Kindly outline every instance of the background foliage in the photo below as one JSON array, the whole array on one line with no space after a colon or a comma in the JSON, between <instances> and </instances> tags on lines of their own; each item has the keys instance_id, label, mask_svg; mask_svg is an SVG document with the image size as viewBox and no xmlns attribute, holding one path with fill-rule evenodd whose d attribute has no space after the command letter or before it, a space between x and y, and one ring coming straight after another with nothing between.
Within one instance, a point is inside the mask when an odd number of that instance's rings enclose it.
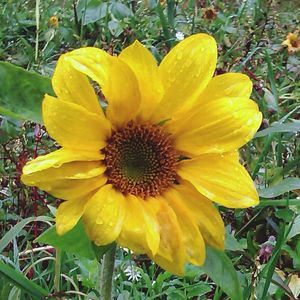
<instances>
[{"instance_id":1,"label":"background foliage","mask_svg":"<svg viewBox=\"0 0 300 300\"><path fill-rule=\"evenodd\" d=\"M209 248L207 261L203 268L188 266L185 277L179 278L162 270L144 256L136 256L126 249L118 249L114 280L113 294L119 300L128 299L297 299L300 292L300 178L300 149L299 142L300 120L300 68L299 53L289 54L281 44L288 33L299 30L300 4L295 1L247 0L241 1L202 0L176 1L110 1L90 0L68 1L47 0L43 1L0 1L0 60L6 63L0 63L0 174L0 299L41 299L50 293L53 299L97 299L99 287L99 260L105 249L96 248L87 240L80 224L75 228L73 233L63 241L58 239L53 228L35 239L54 223L53 218L59 200L34 188L25 187L20 181L22 167L27 160L55 149L56 145L49 137L43 126L35 122L41 121L40 109L41 95L46 92L51 94L50 77L60 54L82 46L95 46L116 54L137 38L148 47L159 62L171 47L175 45L182 34L186 36L199 32L211 33L217 39L219 55L217 74L230 71L247 73L254 85L252 97L258 104L264 115L263 123L255 138L240 151L242 161L255 181L262 200L257 207L241 210L220 209L226 225L226 256ZM58 18L57 25L49 19L54 16ZM66 251L65 242L74 245Z\"/></svg>"}]
</instances>

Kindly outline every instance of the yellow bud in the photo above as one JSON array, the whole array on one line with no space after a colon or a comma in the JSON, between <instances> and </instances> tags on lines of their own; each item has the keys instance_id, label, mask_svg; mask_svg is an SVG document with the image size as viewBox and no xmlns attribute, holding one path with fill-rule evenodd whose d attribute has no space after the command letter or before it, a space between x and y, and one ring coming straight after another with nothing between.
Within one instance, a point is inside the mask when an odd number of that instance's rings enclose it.
<instances>
[{"instance_id":1,"label":"yellow bud","mask_svg":"<svg viewBox=\"0 0 300 300\"><path fill-rule=\"evenodd\" d=\"M53 27L57 27L58 25L58 17L56 16L51 16L48 21L49 26Z\"/></svg>"}]
</instances>

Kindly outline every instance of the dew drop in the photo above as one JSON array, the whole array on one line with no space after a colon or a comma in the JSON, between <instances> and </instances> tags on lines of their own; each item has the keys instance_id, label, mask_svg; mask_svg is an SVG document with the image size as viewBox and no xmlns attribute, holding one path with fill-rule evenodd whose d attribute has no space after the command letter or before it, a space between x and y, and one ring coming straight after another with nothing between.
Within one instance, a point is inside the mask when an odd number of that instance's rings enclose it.
<instances>
[{"instance_id":1,"label":"dew drop","mask_svg":"<svg viewBox=\"0 0 300 300\"><path fill-rule=\"evenodd\" d=\"M99 216L96 221L96 222L98 225L102 225L104 223L102 219L103 218L99 218Z\"/></svg>"},{"instance_id":2,"label":"dew drop","mask_svg":"<svg viewBox=\"0 0 300 300\"><path fill-rule=\"evenodd\" d=\"M251 119L249 119L246 124L248 126L252 125L253 124L253 120Z\"/></svg>"},{"instance_id":3,"label":"dew drop","mask_svg":"<svg viewBox=\"0 0 300 300\"><path fill-rule=\"evenodd\" d=\"M109 196L106 200L107 205L108 204L111 204L113 201L114 200L110 197Z\"/></svg>"},{"instance_id":4,"label":"dew drop","mask_svg":"<svg viewBox=\"0 0 300 300\"><path fill-rule=\"evenodd\" d=\"M177 55L176 59L177 58L179 60L181 60L183 56L183 53L182 52L178 52Z\"/></svg>"}]
</instances>

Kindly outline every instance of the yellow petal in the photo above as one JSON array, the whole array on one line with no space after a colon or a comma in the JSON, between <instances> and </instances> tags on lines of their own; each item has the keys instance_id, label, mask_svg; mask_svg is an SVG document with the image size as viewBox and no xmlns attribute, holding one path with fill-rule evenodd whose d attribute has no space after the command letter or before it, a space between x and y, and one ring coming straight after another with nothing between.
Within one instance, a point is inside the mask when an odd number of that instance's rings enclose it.
<instances>
[{"instance_id":1,"label":"yellow petal","mask_svg":"<svg viewBox=\"0 0 300 300\"><path fill-rule=\"evenodd\" d=\"M224 239L225 233L224 224L220 215L218 211L210 200L198 192L190 183L186 181L182 181L179 185L175 185L174 188L170 191L173 198L171 199L176 199L176 201L181 202L181 205L186 207L192 215L190 219L195 218L198 225L202 235L206 243L211 246L218 249L223 250L224 248ZM173 207L171 203L169 204Z\"/></svg>"},{"instance_id":2,"label":"yellow petal","mask_svg":"<svg viewBox=\"0 0 300 300\"><path fill-rule=\"evenodd\" d=\"M87 77L87 76L80 72L75 69L65 55L61 55L58 60L52 80L53 89L58 97L64 101L74 103L82 106L91 112L99 114L102 118L106 118L105 117L101 108L97 97L92 86Z\"/></svg>"},{"instance_id":3,"label":"yellow petal","mask_svg":"<svg viewBox=\"0 0 300 300\"><path fill-rule=\"evenodd\" d=\"M178 110L190 108L204 88L205 88L212 77L216 66L217 56L217 46L215 40L210 36L206 34L196 34L187 38L174 47L165 57L159 67L160 77L164 86L165 94L153 116L158 122L172 117Z\"/></svg>"},{"instance_id":4,"label":"yellow petal","mask_svg":"<svg viewBox=\"0 0 300 300\"><path fill-rule=\"evenodd\" d=\"M138 81L140 93L141 93L141 104L139 114L142 120L147 120L161 99L163 90L162 88L162 84L159 77L157 63L150 51L147 50L140 42L136 40L133 44L126 48L120 53L119 58L127 64L133 71Z\"/></svg>"},{"instance_id":5,"label":"yellow petal","mask_svg":"<svg viewBox=\"0 0 300 300\"><path fill-rule=\"evenodd\" d=\"M256 103L248 98L234 97L223 97L202 104L199 108L191 117L187 117L178 122L171 122L167 124L169 132L172 132L175 138L176 148L188 156L196 156L205 153L221 153L235 150L247 143L254 135L258 129L261 123L262 115L259 111Z\"/></svg>"},{"instance_id":6,"label":"yellow petal","mask_svg":"<svg viewBox=\"0 0 300 300\"><path fill-rule=\"evenodd\" d=\"M127 212L122 229L121 233L118 239L118 243L124 247L131 248L134 252L141 253L145 253L149 252L154 254L158 251L159 243L159 229L157 221L155 214L155 207L157 206L156 199L143 200L132 195L128 195L126 198L126 202ZM150 201L146 205L145 201Z\"/></svg>"},{"instance_id":7,"label":"yellow petal","mask_svg":"<svg viewBox=\"0 0 300 300\"><path fill-rule=\"evenodd\" d=\"M181 128L182 123L186 123L187 116L193 116L201 111L202 106L212 102L217 99L225 97L238 97L249 98L251 94L252 90L252 83L248 76L244 74L238 73L227 73L220 75L216 76L211 79L208 84L198 97L194 104L189 111L185 111L177 115L175 119L169 121L168 124L174 123L174 125L170 125Z\"/></svg>"},{"instance_id":8,"label":"yellow petal","mask_svg":"<svg viewBox=\"0 0 300 300\"><path fill-rule=\"evenodd\" d=\"M25 171L27 168L27 174L23 173L22 178L27 184L33 185L41 181L52 181L62 179L86 179L98 176L104 173L105 169L104 165L100 162L96 161L96 162L92 161L88 162L77 161L73 162L66 163L60 166L51 167L40 171L32 172L28 173L28 168L24 167Z\"/></svg>"},{"instance_id":9,"label":"yellow petal","mask_svg":"<svg viewBox=\"0 0 300 300\"><path fill-rule=\"evenodd\" d=\"M216 99L224 97L240 97L249 98L251 94L252 90L252 83L248 76L244 74L238 73L224 73L226 74L219 75L212 78L209 82L207 86L200 95L195 104L195 106L201 105L201 103L210 102Z\"/></svg>"},{"instance_id":10,"label":"yellow petal","mask_svg":"<svg viewBox=\"0 0 300 300\"><path fill-rule=\"evenodd\" d=\"M198 191L208 198L227 207L236 208L244 208L258 204L259 200L258 195L253 182L251 178L243 166L239 162L236 153L227 153L225 154L208 154L202 155L196 158L181 161L178 173L181 177L191 182Z\"/></svg>"},{"instance_id":11,"label":"yellow petal","mask_svg":"<svg viewBox=\"0 0 300 300\"><path fill-rule=\"evenodd\" d=\"M83 217L83 221L88 234L91 240L92 240L98 245L105 245L110 243L116 240L120 233L123 223L126 212L126 205L125 200L123 194L117 191L110 185L105 185L90 199L86 207Z\"/></svg>"},{"instance_id":12,"label":"yellow petal","mask_svg":"<svg viewBox=\"0 0 300 300\"><path fill-rule=\"evenodd\" d=\"M31 186L35 186L49 193L55 197L67 200L85 196L86 195L100 187L106 183L107 179L103 174L104 170L103 166L96 162L72 162L64 164L59 167L48 168L40 171L22 175L21 179L24 184Z\"/></svg>"},{"instance_id":13,"label":"yellow petal","mask_svg":"<svg viewBox=\"0 0 300 300\"><path fill-rule=\"evenodd\" d=\"M179 275L184 275L184 266L186 259L185 247L184 246L182 234L176 215L172 209L166 204L163 198L158 198L161 202L161 208L157 214L157 219L159 224L160 236L160 240L159 249L157 254L153 255L149 252L148 254L154 261L164 269L174 274Z\"/></svg>"},{"instance_id":14,"label":"yellow petal","mask_svg":"<svg viewBox=\"0 0 300 300\"><path fill-rule=\"evenodd\" d=\"M50 181L40 182L34 185L56 197L62 199L67 200L85 196L91 192L94 191L105 184L108 179L102 175L88 179L66 179L55 181Z\"/></svg>"},{"instance_id":15,"label":"yellow petal","mask_svg":"<svg viewBox=\"0 0 300 300\"><path fill-rule=\"evenodd\" d=\"M134 118L139 110L140 100L140 94L137 80L133 72L128 65L116 57L111 56L105 52L96 48L88 47L75 50L66 54L67 58L75 69L87 75L99 84L109 104L106 112L109 119L115 126L120 126Z\"/></svg>"},{"instance_id":16,"label":"yellow petal","mask_svg":"<svg viewBox=\"0 0 300 300\"><path fill-rule=\"evenodd\" d=\"M73 150L61 148L46 155L42 155L33 160L26 163L22 170L23 174L27 175L53 167L54 168L59 168L63 164L74 161L100 161L105 156L98 151L87 151Z\"/></svg>"},{"instance_id":17,"label":"yellow petal","mask_svg":"<svg viewBox=\"0 0 300 300\"><path fill-rule=\"evenodd\" d=\"M106 139L110 133L110 126L107 120L94 113L90 112L81 106L70 102L66 102L46 95L43 101L43 119L48 132L61 146L72 149L81 149L98 151L106 145Z\"/></svg>"},{"instance_id":18,"label":"yellow petal","mask_svg":"<svg viewBox=\"0 0 300 300\"><path fill-rule=\"evenodd\" d=\"M85 209L86 203L87 205L87 199L77 198L69 201L66 201L59 205L59 206L56 213L56 230L58 234L58 235L62 235L71 230L77 223L81 217Z\"/></svg>"},{"instance_id":19,"label":"yellow petal","mask_svg":"<svg viewBox=\"0 0 300 300\"><path fill-rule=\"evenodd\" d=\"M185 246L186 256L186 260L191 263L197 265L202 265L205 260L205 246L203 238L201 233L198 227L198 221L195 214L189 208L189 202L182 199L189 196L185 194L180 194L182 192L171 189L165 193L164 197L172 208L176 215L182 234L183 241Z\"/></svg>"}]
</instances>

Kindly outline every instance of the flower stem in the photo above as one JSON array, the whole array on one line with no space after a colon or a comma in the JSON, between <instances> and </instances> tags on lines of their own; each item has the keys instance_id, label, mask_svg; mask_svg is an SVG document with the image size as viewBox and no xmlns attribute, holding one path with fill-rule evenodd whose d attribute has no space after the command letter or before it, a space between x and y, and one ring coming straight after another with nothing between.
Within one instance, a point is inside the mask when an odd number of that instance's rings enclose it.
<instances>
[{"instance_id":1,"label":"flower stem","mask_svg":"<svg viewBox=\"0 0 300 300\"><path fill-rule=\"evenodd\" d=\"M60 275L61 267L61 251L60 249L56 249L55 269L54 282L54 290L56 293L60 291L60 279L61 273Z\"/></svg>"},{"instance_id":2,"label":"flower stem","mask_svg":"<svg viewBox=\"0 0 300 300\"><path fill-rule=\"evenodd\" d=\"M114 268L115 261L116 245L114 245L104 254L101 273L100 292L100 300L111 300L112 283L112 279Z\"/></svg>"},{"instance_id":3,"label":"flower stem","mask_svg":"<svg viewBox=\"0 0 300 300\"><path fill-rule=\"evenodd\" d=\"M35 50L35 60L36 62L38 58L39 42L39 32L40 28L39 24L40 18L40 0L36 0L36 8L35 12L36 24L36 33Z\"/></svg>"}]
</instances>

